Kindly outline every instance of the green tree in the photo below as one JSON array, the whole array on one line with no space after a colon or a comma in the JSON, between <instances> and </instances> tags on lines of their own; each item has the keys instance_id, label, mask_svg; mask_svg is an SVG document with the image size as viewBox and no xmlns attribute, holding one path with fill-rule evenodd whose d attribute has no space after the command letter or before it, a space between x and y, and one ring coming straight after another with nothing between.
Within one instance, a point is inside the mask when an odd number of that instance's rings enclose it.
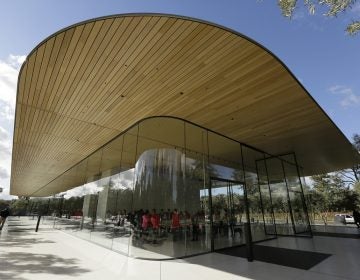
<instances>
[{"instance_id":1,"label":"green tree","mask_svg":"<svg viewBox=\"0 0 360 280\"><path fill-rule=\"evenodd\" d=\"M13 215L25 215L26 213L27 208L29 203L29 201L25 199L14 199L16 200L12 200L10 207Z\"/></svg>"},{"instance_id":2,"label":"green tree","mask_svg":"<svg viewBox=\"0 0 360 280\"><path fill-rule=\"evenodd\" d=\"M322 9L326 8L325 16L331 17L335 17L339 14L346 11L350 10L352 6L356 3L357 0L304 0L303 4L308 10L310 14L315 14L316 10ZM299 5L299 1L295 0L278 0L278 5L281 11L283 16L290 18L292 17L295 10ZM348 24L346 28L346 32L350 35L356 35L360 30L360 20L355 20Z\"/></svg>"},{"instance_id":3,"label":"green tree","mask_svg":"<svg viewBox=\"0 0 360 280\"><path fill-rule=\"evenodd\" d=\"M341 170L337 172L336 172L341 179L344 184L349 188L347 189L354 189L360 196L360 163L358 163L348 169ZM355 149L360 153L360 135L356 133L353 137L353 141L352 143Z\"/></svg>"},{"instance_id":4,"label":"green tree","mask_svg":"<svg viewBox=\"0 0 360 280\"><path fill-rule=\"evenodd\" d=\"M337 172L332 174L324 174L313 176L311 178L313 182L313 188L309 192L311 207L314 213L315 214L319 214L325 225L327 224L330 212L339 211L349 211L353 209L355 204L358 203L358 195L351 189L347 187Z\"/></svg>"},{"instance_id":5,"label":"green tree","mask_svg":"<svg viewBox=\"0 0 360 280\"><path fill-rule=\"evenodd\" d=\"M0 200L0 210L4 209L9 203L9 201L1 199Z\"/></svg>"}]
</instances>

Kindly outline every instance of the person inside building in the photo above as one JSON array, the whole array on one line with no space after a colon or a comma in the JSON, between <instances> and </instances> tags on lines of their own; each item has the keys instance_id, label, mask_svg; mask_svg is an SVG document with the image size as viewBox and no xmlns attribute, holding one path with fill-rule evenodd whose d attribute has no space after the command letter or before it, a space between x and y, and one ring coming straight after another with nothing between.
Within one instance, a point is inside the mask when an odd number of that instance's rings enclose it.
<instances>
[{"instance_id":1,"label":"person inside building","mask_svg":"<svg viewBox=\"0 0 360 280\"><path fill-rule=\"evenodd\" d=\"M199 217L200 213L195 211L191 218L192 226L192 241L198 241L199 239Z\"/></svg>"},{"instance_id":2,"label":"person inside building","mask_svg":"<svg viewBox=\"0 0 360 280\"><path fill-rule=\"evenodd\" d=\"M160 216L156 213L156 209L152 209L152 212L150 218L151 223L152 227L152 241L153 243L157 243L157 237L159 236L160 224Z\"/></svg>"},{"instance_id":3,"label":"person inside building","mask_svg":"<svg viewBox=\"0 0 360 280\"><path fill-rule=\"evenodd\" d=\"M180 214L179 214L177 209L174 209L174 210L171 216L171 228L173 235L173 241L177 241L179 239L180 223Z\"/></svg>"}]
</instances>

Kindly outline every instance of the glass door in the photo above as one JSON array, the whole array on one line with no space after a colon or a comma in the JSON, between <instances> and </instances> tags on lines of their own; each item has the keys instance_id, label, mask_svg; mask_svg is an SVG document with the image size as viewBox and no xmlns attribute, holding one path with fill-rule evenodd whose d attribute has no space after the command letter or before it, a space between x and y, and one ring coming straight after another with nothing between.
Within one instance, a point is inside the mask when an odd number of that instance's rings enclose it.
<instances>
[{"instance_id":1,"label":"glass door","mask_svg":"<svg viewBox=\"0 0 360 280\"><path fill-rule=\"evenodd\" d=\"M245 244L244 224L246 220L244 202L244 194L243 183L215 178L211 179L211 180L211 195L210 197L211 201L212 241L214 250Z\"/></svg>"},{"instance_id":2,"label":"glass door","mask_svg":"<svg viewBox=\"0 0 360 280\"><path fill-rule=\"evenodd\" d=\"M309 226L307 214L305 210L305 202L304 202L302 193L299 191L289 190L289 196L292 207L293 220L294 224L295 234L310 234L310 226Z\"/></svg>"}]
</instances>

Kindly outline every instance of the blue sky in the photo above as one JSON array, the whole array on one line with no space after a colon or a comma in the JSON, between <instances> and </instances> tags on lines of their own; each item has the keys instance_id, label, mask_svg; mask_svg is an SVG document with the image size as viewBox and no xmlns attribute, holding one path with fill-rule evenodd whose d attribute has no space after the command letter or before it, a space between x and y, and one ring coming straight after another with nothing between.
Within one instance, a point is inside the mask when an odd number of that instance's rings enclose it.
<instances>
[{"instance_id":1,"label":"blue sky","mask_svg":"<svg viewBox=\"0 0 360 280\"><path fill-rule=\"evenodd\" d=\"M300 5L291 21L282 17L275 1L239 0L105 0L63 0L59 1L39 0L12 0L10 1L1 1L0 8L0 186L6 189L0 197L5 197L9 186L13 121L17 74L22 62L34 47L48 36L65 27L87 19L113 14L146 12L169 13L198 18L219 24L235 30L250 37L267 48L286 64L319 104L349 139L355 133L360 133L360 35L353 37L346 35L344 31L346 24L355 19L360 19L360 1L356 3L352 10L335 18L322 17L323 11L318 10L315 16L310 16Z\"/></svg>"}]
</instances>

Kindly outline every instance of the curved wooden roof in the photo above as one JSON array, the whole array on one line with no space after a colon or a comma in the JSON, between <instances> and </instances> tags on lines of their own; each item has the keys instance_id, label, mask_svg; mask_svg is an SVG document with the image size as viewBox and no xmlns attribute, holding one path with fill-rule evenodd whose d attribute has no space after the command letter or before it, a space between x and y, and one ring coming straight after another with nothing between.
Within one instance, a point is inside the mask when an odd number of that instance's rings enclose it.
<instances>
[{"instance_id":1,"label":"curved wooden roof","mask_svg":"<svg viewBox=\"0 0 360 280\"><path fill-rule=\"evenodd\" d=\"M18 83L11 180L11 195L30 195L139 120L153 115L172 116L182 118L275 155L296 151L299 164L303 166L306 175L330 171L350 166L359 160L350 143L282 62L270 52L247 37L226 28L198 20L170 15L150 14L127 14L95 19L80 23L60 31L40 43L28 56L20 72Z\"/></svg>"}]
</instances>

